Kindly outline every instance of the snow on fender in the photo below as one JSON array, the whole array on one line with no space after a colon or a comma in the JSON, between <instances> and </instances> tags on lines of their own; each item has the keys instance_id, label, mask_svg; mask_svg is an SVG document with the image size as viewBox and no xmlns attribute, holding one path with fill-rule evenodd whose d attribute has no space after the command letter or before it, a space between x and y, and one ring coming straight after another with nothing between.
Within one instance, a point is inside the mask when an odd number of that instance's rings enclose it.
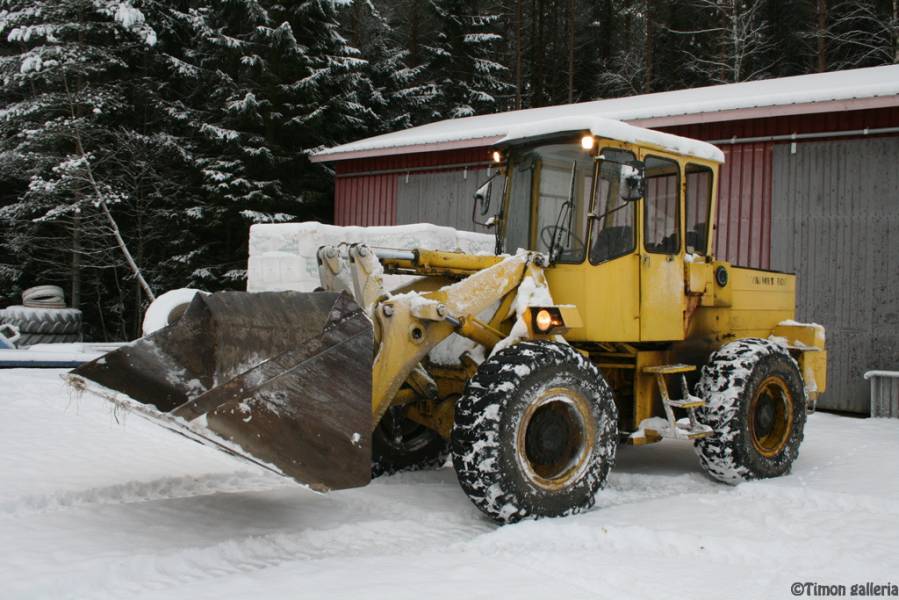
<instances>
[{"instance_id":1,"label":"snow on fender","mask_svg":"<svg viewBox=\"0 0 899 600\"><path fill-rule=\"evenodd\" d=\"M183 288L166 292L155 299L150 305L145 313L142 327L144 337L178 320L197 293L208 295L209 293L204 291L190 288Z\"/></svg>"}]
</instances>

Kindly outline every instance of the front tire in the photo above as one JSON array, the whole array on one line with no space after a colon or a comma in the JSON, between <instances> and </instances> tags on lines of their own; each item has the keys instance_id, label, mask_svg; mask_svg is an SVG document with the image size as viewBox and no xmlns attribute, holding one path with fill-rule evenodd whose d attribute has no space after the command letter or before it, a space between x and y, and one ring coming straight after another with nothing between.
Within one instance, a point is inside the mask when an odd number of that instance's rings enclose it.
<instances>
[{"instance_id":1,"label":"front tire","mask_svg":"<svg viewBox=\"0 0 899 600\"><path fill-rule=\"evenodd\" d=\"M714 435L696 441L695 446L702 468L714 479L731 484L746 480L776 477L788 473L799 452L806 418L806 394L798 365L783 346L764 339L743 339L726 345L715 353L704 367L695 394L706 400L706 406L696 411L698 420L714 429Z\"/></svg>"},{"instance_id":2,"label":"front tire","mask_svg":"<svg viewBox=\"0 0 899 600\"><path fill-rule=\"evenodd\" d=\"M501 351L482 364L456 405L452 444L453 463L461 486L475 506L497 522L510 523L528 517L553 517L579 513L593 506L596 494L603 486L614 461L618 443L617 412L609 386L597 368L569 345L527 341Z\"/></svg>"}]
</instances>

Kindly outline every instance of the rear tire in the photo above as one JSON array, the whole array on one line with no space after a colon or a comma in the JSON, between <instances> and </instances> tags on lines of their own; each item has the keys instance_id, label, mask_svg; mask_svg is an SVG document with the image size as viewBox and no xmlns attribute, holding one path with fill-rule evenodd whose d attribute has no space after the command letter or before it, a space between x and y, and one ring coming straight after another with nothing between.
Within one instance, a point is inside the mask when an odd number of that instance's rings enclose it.
<instances>
[{"instance_id":1,"label":"rear tire","mask_svg":"<svg viewBox=\"0 0 899 600\"><path fill-rule=\"evenodd\" d=\"M399 407L389 410L372 433L372 478L407 471L437 469L444 465L449 455L449 442L434 431L403 416Z\"/></svg>"},{"instance_id":2,"label":"rear tire","mask_svg":"<svg viewBox=\"0 0 899 600\"><path fill-rule=\"evenodd\" d=\"M610 388L597 368L570 346L556 343L526 341L501 351L482 364L456 405L452 444L453 461L460 484L474 505L497 522L510 523L528 517L557 517L581 512L593 506L596 494L603 486L614 462L618 443L617 411Z\"/></svg>"},{"instance_id":3,"label":"rear tire","mask_svg":"<svg viewBox=\"0 0 899 600\"><path fill-rule=\"evenodd\" d=\"M697 410L697 419L715 430L714 435L696 441L695 446L702 468L714 479L731 484L746 480L775 477L788 473L798 454L803 437L806 417L806 395L799 367L783 346L764 339L745 339L728 344L717 351L703 368L695 393L706 401L706 406Z\"/></svg>"}]
</instances>

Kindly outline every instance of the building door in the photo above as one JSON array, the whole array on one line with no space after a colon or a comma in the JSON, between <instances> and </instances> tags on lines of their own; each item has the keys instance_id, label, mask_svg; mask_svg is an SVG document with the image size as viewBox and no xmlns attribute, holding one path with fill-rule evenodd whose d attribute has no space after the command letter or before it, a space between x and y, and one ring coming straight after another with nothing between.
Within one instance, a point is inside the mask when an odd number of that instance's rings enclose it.
<instances>
[{"instance_id":1,"label":"building door","mask_svg":"<svg viewBox=\"0 0 899 600\"><path fill-rule=\"evenodd\" d=\"M899 168L899 137L817 142L777 145L774 150L773 179L771 268L797 273L797 320L818 322L826 327L828 351L828 390L819 400L818 407L862 413L869 413L869 389L863 377L866 370L899 370Z\"/></svg>"}]
</instances>

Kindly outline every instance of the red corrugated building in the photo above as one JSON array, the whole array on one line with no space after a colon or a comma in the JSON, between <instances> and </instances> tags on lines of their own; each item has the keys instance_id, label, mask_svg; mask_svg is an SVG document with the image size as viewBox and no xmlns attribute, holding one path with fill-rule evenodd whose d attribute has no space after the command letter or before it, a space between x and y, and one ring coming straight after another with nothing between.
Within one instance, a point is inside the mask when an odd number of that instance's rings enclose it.
<instances>
[{"instance_id":1,"label":"red corrugated building","mask_svg":"<svg viewBox=\"0 0 899 600\"><path fill-rule=\"evenodd\" d=\"M831 386L820 405L834 409L867 413L867 391L861 375L866 369L899 369L899 65L881 67L734 84L510 112L435 123L332 148L316 155L312 160L332 163L336 169L335 223L339 225L381 225L426 222L471 230L471 196L490 168L489 148L522 124L577 115L606 117L714 143L723 149L727 160L721 170L715 254L738 265L797 272L800 276L798 317L821 322L829 328Z\"/></svg>"}]
</instances>

